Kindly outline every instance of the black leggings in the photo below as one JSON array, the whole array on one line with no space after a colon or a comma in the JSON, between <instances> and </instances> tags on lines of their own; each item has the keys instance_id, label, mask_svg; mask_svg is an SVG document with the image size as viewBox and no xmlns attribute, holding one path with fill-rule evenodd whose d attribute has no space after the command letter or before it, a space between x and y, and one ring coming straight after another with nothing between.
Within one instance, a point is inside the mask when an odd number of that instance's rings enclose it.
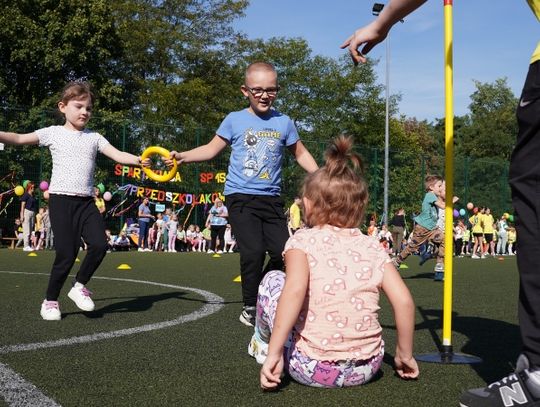
<instances>
[{"instance_id":1,"label":"black leggings","mask_svg":"<svg viewBox=\"0 0 540 407\"><path fill-rule=\"evenodd\" d=\"M226 225L211 225L211 242L210 249L215 251L224 249L224 236L226 228ZM220 246L216 247L216 240L219 236L219 245Z\"/></svg>"},{"instance_id":2,"label":"black leggings","mask_svg":"<svg viewBox=\"0 0 540 407\"><path fill-rule=\"evenodd\" d=\"M46 295L46 299L50 301L56 301L74 263L78 254L82 236L88 247L87 253L74 280L82 284L87 284L105 256L107 249L107 243L103 219L96 206L93 197L80 197L51 194L49 200L50 221L55 237L55 247L56 255L51 272Z\"/></svg>"}]
</instances>

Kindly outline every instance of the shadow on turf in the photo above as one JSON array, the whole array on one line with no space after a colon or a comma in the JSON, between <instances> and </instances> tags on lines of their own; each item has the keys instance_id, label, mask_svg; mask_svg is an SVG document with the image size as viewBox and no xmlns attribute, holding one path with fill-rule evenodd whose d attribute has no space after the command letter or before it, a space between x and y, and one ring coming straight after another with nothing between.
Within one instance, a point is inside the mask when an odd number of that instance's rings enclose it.
<instances>
[{"instance_id":1,"label":"shadow on turf","mask_svg":"<svg viewBox=\"0 0 540 407\"><path fill-rule=\"evenodd\" d=\"M454 349L454 353L463 353L481 358L483 362L470 365L487 384L497 380L511 372L521 348L520 332L517 325L501 321L479 317L461 316L454 312L452 316L452 330L465 336L469 339L461 349ZM416 325L416 331L428 329L434 342L433 353L438 353L443 346L437 332L442 329L442 310L425 309L417 307L424 321Z\"/></svg>"},{"instance_id":2,"label":"shadow on turf","mask_svg":"<svg viewBox=\"0 0 540 407\"><path fill-rule=\"evenodd\" d=\"M72 315L83 315L89 318L102 318L105 314L114 313L138 312L150 310L155 303L172 299L178 299L184 301L192 301L204 303L208 303L210 302L203 299L191 298L185 298L186 292L175 291L173 292L164 293L152 295L133 297L121 297L101 298L95 301L97 306L99 306L99 302L107 300L126 300L122 301L114 302L110 304L91 312L80 312L63 313L61 317L66 318Z\"/></svg>"},{"instance_id":3,"label":"shadow on turf","mask_svg":"<svg viewBox=\"0 0 540 407\"><path fill-rule=\"evenodd\" d=\"M434 274L434 272L425 272L427 273L422 273L409 276L405 277L406 276L402 276L403 281L404 280L411 279L428 279L433 280Z\"/></svg>"}]
</instances>

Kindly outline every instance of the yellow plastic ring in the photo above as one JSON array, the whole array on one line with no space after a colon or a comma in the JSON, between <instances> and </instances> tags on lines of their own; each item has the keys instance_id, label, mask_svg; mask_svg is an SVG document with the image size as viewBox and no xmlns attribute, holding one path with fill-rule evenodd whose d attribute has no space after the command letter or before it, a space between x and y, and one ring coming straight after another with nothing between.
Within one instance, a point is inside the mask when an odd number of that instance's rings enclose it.
<instances>
[{"instance_id":1,"label":"yellow plastic ring","mask_svg":"<svg viewBox=\"0 0 540 407\"><path fill-rule=\"evenodd\" d=\"M177 163L176 159L173 159L173 167L169 169L169 171L165 172L161 175L154 172L151 168L147 167L142 167L147 177L157 182L166 182L172 179L176 175L177 169ZM143 161L153 154L158 154L169 159L170 153L167 149L157 146L152 146L143 151L141 157L141 161Z\"/></svg>"}]
</instances>

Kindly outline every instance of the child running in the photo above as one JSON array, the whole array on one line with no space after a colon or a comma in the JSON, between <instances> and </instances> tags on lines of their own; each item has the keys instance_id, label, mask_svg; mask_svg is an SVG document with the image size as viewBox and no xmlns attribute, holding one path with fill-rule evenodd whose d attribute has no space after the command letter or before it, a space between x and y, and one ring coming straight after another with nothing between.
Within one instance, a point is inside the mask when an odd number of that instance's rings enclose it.
<instances>
[{"instance_id":1,"label":"child running","mask_svg":"<svg viewBox=\"0 0 540 407\"><path fill-rule=\"evenodd\" d=\"M309 172L315 171L318 167L314 159L301 142L293 121L287 116L273 109L272 106L279 91L277 72L271 64L263 62L255 62L248 66L245 73L245 81L240 90L249 103L249 108L231 113L223 120L214 138L207 144L186 152L172 152L167 164L171 166L173 157L180 163L200 162L212 159L230 144L231 151L227 177L224 190L229 219L236 237L240 254L240 264L243 301L244 305L239 319L244 325L254 326L258 286L266 271L283 268L282 250L289 236L283 201L280 195L283 153L285 148L289 149L301 167ZM267 251L270 259L264 266Z\"/></svg>"},{"instance_id":2,"label":"child running","mask_svg":"<svg viewBox=\"0 0 540 407\"><path fill-rule=\"evenodd\" d=\"M413 355L414 303L410 293L385 251L380 246L376 238L364 235L358 228L368 202L367 184L362 175L362 163L360 157L352 151L352 138L339 136L326 152L326 165L306 177L302 192L306 223L311 229L299 229L287 242L284 250L286 273L275 270L265 275L259 288L255 333L247 350L261 364L260 385L265 390L275 389L281 381L280 377L284 369L299 383L316 387L340 387L360 385L370 381L380 368L384 353L382 329L378 321L379 291L384 290L394 311L397 331L397 340L394 360L396 372L404 379L417 378L419 370Z\"/></svg>"},{"instance_id":3,"label":"child running","mask_svg":"<svg viewBox=\"0 0 540 407\"><path fill-rule=\"evenodd\" d=\"M78 254L81 236L88 246L88 251L75 278L74 285L67 295L82 311L93 311L95 306L86 285L102 261L107 251L104 222L94 202L93 181L96 155L98 151L119 163L129 165L141 165L140 157L117 150L101 135L85 128L92 114L94 95L88 82L81 81L67 83L62 92L58 108L65 118L65 125L43 128L27 134L0 132L0 142L17 145L37 144L49 147L52 157L52 172L49 190L49 206L50 220L55 236L54 244L56 255L52 268L45 299L41 306L41 315L44 320L61 320L61 314L58 297ZM145 160L144 165L150 165L149 160Z\"/></svg>"},{"instance_id":4,"label":"child running","mask_svg":"<svg viewBox=\"0 0 540 407\"><path fill-rule=\"evenodd\" d=\"M434 271L436 273L442 274L444 270L444 231L437 227L438 215L438 208L444 209L445 204L441 197L444 180L439 175L429 175L425 177L425 183L426 193L423 200L421 213L414 218L415 224L411 238L403 250L394 259L394 265L398 268L403 261L411 254L418 252L419 248L424 244L433 243L436 247L438 244L436 263Z\"/></svg>"}]
</instances>

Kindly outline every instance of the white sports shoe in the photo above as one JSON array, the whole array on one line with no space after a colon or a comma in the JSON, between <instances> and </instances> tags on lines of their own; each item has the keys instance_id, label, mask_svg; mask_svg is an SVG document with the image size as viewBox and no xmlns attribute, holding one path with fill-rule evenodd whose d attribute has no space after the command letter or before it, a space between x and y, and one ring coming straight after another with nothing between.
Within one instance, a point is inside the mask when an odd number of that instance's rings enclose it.
<instances>
[{"instance_id":1,"label":"white sports shoe","mask_svg":"<svg viewBox=\"0 0 540 407\"><path fill-rule=\"evenodd\" d=\"M222 254L225 253L221 250L219 250L215 253L220 254Z\"/></svg>"},{"instance_id":2,"label":"white sports shoe","mask_svg":"<svg viewBox=\"0 0 540 407\"><path fill-rule=\"evenodd\" d=\"M138 252L143 252L146 250L144 249L139 247L138 250Z\"/></svg>"},{"instance_id":3,"label":"white sports shoe","mask_svg":"<svg viewBox=\"0 0 540 407\"><path fill-rule=\"evenodd\" d=\"M26 251L31 252L35 250L31 247L29 246L28 246L27 246L23 248L23 251Z\"/></svg>"},{"instance_id":4,"label":"white sports shoe","mask_svg":"<svg viewBox=\"0 0 540 407\"><path fill-rule=\"evenodd\" d=\"M255 333L251 339L248 345L248 354L256 359L257 363L263 365L267 357L268 353L268 344L261 341L257 339Z\"/></svg>"},{"instance_id":5,"label":"white sports shoe","mask_svg":"<svg viewBox=\"0 0 540 407\"><path fill-rule=\"evenodd\" d=\"M61 320L61 313L59 307L59 303L56 301L50 301L44 300L42 304L40 313L43 319L49 321L56 321Z\"/></svg>"},{"instance_id":6,"label":"white sports shoe","mask_svg":"<svg viewBox=\"0 0 540 407\"><path fill-rule=\"evenodd\" d=\"M84 311L92 311L95 309L95 305L90 296L92 293L82 284L77 281L68 294L69 298L74 301L78 308Z\"/></svg>"}]
</instances>

